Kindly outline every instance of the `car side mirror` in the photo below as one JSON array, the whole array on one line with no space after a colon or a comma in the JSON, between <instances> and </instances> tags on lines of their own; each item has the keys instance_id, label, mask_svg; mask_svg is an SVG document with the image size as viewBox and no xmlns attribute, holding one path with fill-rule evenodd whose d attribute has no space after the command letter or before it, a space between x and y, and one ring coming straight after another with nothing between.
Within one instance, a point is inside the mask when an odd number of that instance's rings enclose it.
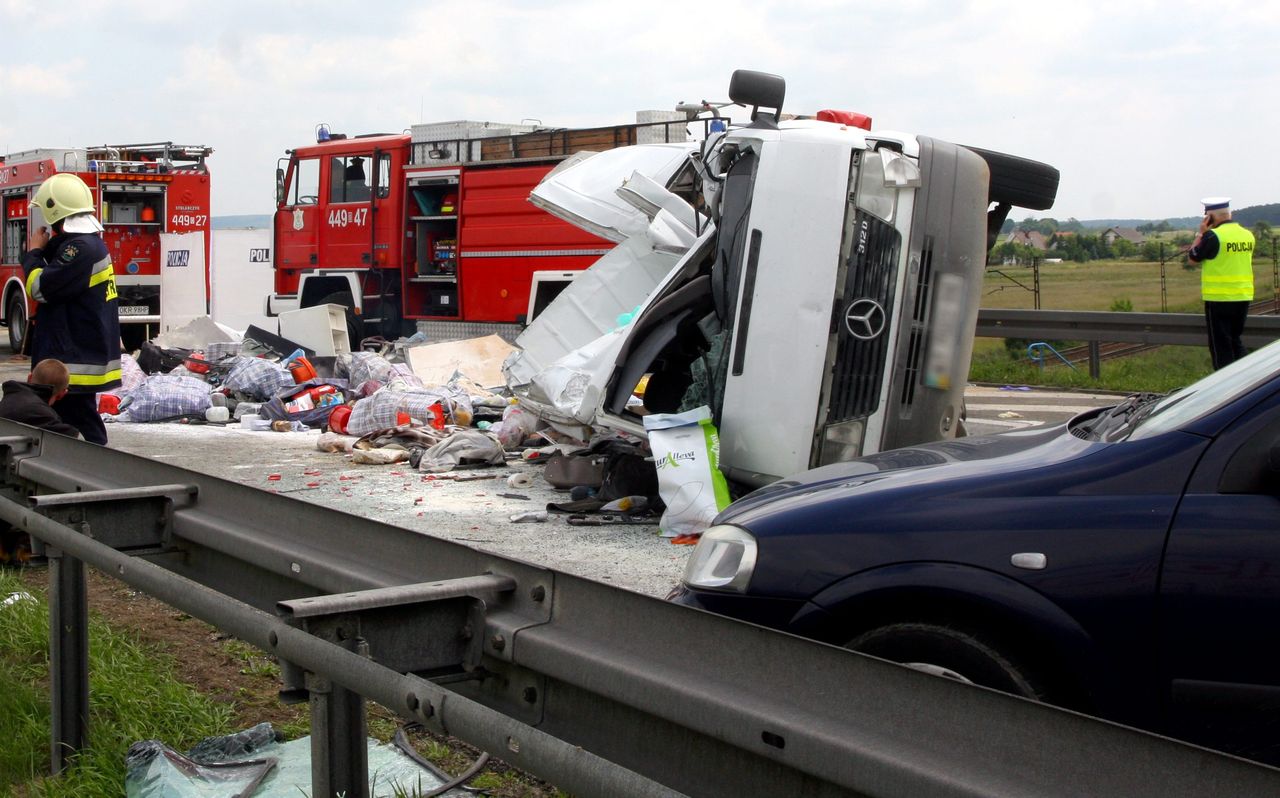
<instances>
[{"instance_id":1,"label":"car side mirror","mask_svg":"<svg viewBox=\"0 0 1280 798\"><path fill-rule=\"evenodd\" d=\"M277 168L276 173L276 202L277 206L283 203L285 192L285 170L282 168Z\"/></svg>"}]
</instances>

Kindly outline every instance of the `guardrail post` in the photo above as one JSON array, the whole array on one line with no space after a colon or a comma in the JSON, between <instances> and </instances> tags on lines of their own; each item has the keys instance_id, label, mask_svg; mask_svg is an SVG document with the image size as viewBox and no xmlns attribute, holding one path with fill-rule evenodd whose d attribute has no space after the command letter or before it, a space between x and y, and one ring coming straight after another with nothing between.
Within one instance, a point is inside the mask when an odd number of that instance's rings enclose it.
<instances>
[{"instance_id":1,"label":"guardrail post","mask_svg":"<svg viewBox=\"0 0 1280 798\"><path fill-rule=\"evenodd\" d=\"M51 683L51 769L56 776L66 770L72 757L87 745L88 735L89 701L87 566L83 561L51 547L47 551L49 562L50 675Z\"/></svg>"},{"instance_id":2,"label":"guardrail post","mask_svg":"<svg viewBox=\"0 0 1280 798\"><path fill-rule=\"evenodd\" d=\"M1100 378L1100 343L1096 341L1091 341L1088 343L1089 351L1089 373L1091 378L1096 380Z\"/></svg>"},{"instance_id":3,"label":"guardrail post","mask_svg":"<svg viewBox=\"0 0 1280 798\"><path fill-rule=\"evenodd\" d=\"M307 673L307 686L310 698L312 794L315 798L369 798L366 708L364 698L322 676ZM348 641L344 647L367 656L367 646L361 641Z\"/></svg>"}]
</instances>

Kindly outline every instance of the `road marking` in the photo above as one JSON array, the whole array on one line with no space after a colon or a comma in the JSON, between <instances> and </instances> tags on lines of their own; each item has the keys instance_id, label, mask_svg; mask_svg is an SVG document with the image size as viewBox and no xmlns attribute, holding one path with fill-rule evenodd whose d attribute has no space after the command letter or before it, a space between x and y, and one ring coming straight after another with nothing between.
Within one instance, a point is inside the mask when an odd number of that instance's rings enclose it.
<instances>
[{"instance_id":1,"label":"road marking","mask_svg":"<svg viewBox=\"0 0 1280 798\"><path fill-rule=\"evenodd\" d=\"M1015 408L1021 412L1055 412L1077 414L1096 409L1099 405L1043 405L1024 402L993 404L984 404L966 403L967 411L1003 411Z\"/></svg>"},{"instance_id":2,"label":"road marking","mask_svg":"<svg viewBox=\"0 0 1280 798\"><path fill-rule=\"evenodd\" d=\"M1023 428L1048 424L1048 422L1037 420L1033 420L1009 421L983 418L981 419L968 419L965 424L970 427L985 426L990 426L1010 428Z\"/></svg>"}]
</instances>

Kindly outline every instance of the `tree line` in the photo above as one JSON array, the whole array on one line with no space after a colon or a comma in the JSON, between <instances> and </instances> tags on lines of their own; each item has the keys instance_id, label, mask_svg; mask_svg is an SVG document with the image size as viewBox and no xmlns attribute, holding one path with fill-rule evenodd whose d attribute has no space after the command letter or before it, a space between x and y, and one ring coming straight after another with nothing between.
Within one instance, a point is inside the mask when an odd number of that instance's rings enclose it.
<instances>
[{"instance_id":1,"label":"tree line","mask_svg":"<svg viewBox=\"0 0 1280 798\"><path fill-rule=\"evenodd\" d=\"M1131 259L1141 261L1180 260L1186 265L1185 251L1194 240L1195 231L1174 228L1168 220L1144 224L1135 228L1149 238L1140 245L1118 236L1109 244L1101 233L1090 233L1076 218L1061 222L1052 218L1028 219L1016 224L1006 223L1006 233L1015 229L1038 232L1045 237L1049 250L1041 250L1029 245L1005 240L992 248L988 262L995 264L1004 263L1027 264L1033 261L1054 258L1081 263L1096 260ZM1256 238L1255 257L1273 258L1276 254L1278 233L1270 222L1258 220L1249 225Z\"/></svg>"}]
</instances>

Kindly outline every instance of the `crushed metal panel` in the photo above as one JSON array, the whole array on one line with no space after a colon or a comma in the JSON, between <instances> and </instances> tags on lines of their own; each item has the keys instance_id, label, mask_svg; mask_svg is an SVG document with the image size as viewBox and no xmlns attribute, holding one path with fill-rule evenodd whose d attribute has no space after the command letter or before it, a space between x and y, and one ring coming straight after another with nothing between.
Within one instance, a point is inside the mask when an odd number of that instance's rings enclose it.
<instances>
[{"instance_id":1,"label":"crushed metal panel","mask_svg":"<svg viewBox=\"0 0 1280 798\"><path fill-rule=\"evenodd\" d=\"M615 193L624 181L637 172L664 186L685 163L689 154L696 150L696 142L677 144L636 145L597 153L574 163L569 167L551 172L531 193L530 202L557 217L610 241L620 242L647 229L650 220L645 214Z\"/></svg>"}]
</instances>

